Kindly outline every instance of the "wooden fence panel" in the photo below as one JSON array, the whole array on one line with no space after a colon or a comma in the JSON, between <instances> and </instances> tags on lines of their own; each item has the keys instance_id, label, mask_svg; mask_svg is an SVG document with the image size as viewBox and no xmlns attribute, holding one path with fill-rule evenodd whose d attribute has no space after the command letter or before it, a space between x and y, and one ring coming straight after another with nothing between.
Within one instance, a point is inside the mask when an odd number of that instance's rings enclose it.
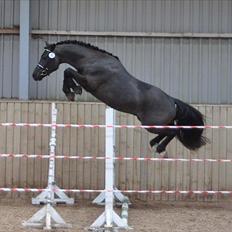
<instances>
[{"instance_id":1,"label":"wooden fence panel","mask_svg":"<svg viewBox=\"0 0 232 232\"><path fill-rule=\"evenodd\" d=\"M219 163L173 162L129 161L116 161L116 183L118 188L125 189L188 190L232 190L232 182L230 177L232 173L232 163ZM56 182L61 188L94 189L104 189L104 161L98 160L56 160ZM17 158L0 158L0 187L46 187L47 183L48 160ZM56 151L57 155L103 156L105 151L105 129L75 128L57 128L57 144ZM9 127L0 127L0 153L48 154L49 148L50 129L40 127L36 128L28 127L17 128ZM176 139L172 141L167 150L168 156L176 158L199 158L232 159L232 147L231 142L232 130L226 129L207 129L204 134L211 142L197 152L189 151L182 146ZM25 122L50 123L50 102L42 102L0 101L0 122ZM98 103L79 103L57 102L58 114L57 123L104 124L105 120L105 105ZM131 157L139 156L144 157L154 157L154 152L149 147L149 141L155 136L142 129L116 129L116 155ZM206 125L232 125L232 105L202 105L197 107L206 117ZM220 196L201 196L167 195L163 194L155 195L134 194L130 197L146 200L216 200ZM138 120L133 116L124 113L116 112L116 124L139 124ZM13 194L1 193L2 197L30 196L33 194ZM82 194L74 196L78 198L93 198L98 194Z\"/></svg>"}]
</instances>

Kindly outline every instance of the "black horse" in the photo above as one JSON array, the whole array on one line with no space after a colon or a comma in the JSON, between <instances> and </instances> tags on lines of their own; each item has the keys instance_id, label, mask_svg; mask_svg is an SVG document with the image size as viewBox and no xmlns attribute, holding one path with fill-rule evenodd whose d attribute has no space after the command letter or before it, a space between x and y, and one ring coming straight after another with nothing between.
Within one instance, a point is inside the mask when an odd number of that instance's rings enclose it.
<instances>
[{"instance_id":1,"label":"black horse","mask_svg":"<svg viewBox=\"0 0 232 232\"><path fill-rule=\"evenodd\" d=\"M94 46L80 41L71 41L67 40L53 44L47 44L39 62L33 73L33 77L36 81L41 80L46 76L58 69L60 63L68 63L76 69L69 68L65 70L64 77L64 85L63 90L69 99L73 100L73 93L71 89L76 93L80 93L82 87L104 103L117 110L135 115L141 121L142 125L204 125L203 115L197 110L191 106L183 102L168 95L160 89L156 87L141 81L130 75L117 57L110 53ZM192 150L197 149L206 144L206 139L202 134L204 129L163 129L149 128L148 131L159 135L150 141L151 147L156 145L156 151L159 153L165 151L166 147L171 140L176 136L185 147Z\"/></svg>"}]
</instances>

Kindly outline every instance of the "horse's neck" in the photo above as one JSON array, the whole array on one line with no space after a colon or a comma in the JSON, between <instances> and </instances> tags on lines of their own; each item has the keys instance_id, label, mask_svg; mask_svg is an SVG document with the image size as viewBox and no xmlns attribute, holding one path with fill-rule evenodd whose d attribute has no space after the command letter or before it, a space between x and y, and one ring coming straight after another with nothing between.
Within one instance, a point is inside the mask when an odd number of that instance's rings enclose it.
<instances>
[{"instance_id":1,"label":"horse's neck","mask_svg":"<svg viewBox=\"0 0 232 232\"><path fill-rule=\"evenodd\" d=\"M82 59L88 56L88 53L85 48L79 45L65 44L66 45L61 45L57 48L58 54L59 52L60 58L61 58L60 63L67 63L77 68L80 64L81 59Z\"/></svg>"}]
</instances>

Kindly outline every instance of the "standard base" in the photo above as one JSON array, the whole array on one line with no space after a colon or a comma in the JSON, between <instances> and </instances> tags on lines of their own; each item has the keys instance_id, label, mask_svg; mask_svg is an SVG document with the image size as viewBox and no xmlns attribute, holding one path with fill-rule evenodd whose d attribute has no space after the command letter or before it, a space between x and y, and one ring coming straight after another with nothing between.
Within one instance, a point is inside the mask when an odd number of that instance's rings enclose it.
<instances>
[{"instance_id":1,"label":"standard base","mask_svg":"<svg viewBox=\"0 0 232 232\"><path fill-rule=\"evenodd\" d=\"M119 205L123 204L124 200L125 202L125 197L115 186L114 189L115 190L117 191L113 192L115 203L115 204L119 204ZM92 203L100 205L105 205L105 192L101 192L92 202ZM129 200L128 202L129 206L131 203ZM127 196L126 198L128 199Z\"/></svg>"},{"instance_id":2,"label":"standard base","mask_svg":"<svg viewBox=\"0 0 232 232\"><path fill-rule=\"evenodd\" d=\"M109 226L107 226L105 225L106 221L106 213L104 212L100 215L90 227L91 228L87 228L91 231L114 231L120 229L128 230L129 229L133 229L127 225L124 220L113 211L112 214L112 218L113 224Z\"/></svg>"},{"instance_id":3,"label":"standard base","mask_svg":"<svg viewBox=\"0 0 232 232\"><path fill-rule=\"evenodd\" d=\"M49 204L47 204L41 209L37 212L28 220L22 223L23 226L28 227L38 228L42 228L46 230L50 230L53 228L70 228L71 226L71 225L66 223L54 208Z\"/></svg>"},{"instance_id":4,"label":"standard base","mask_svg":"<svg viewBox=\"0 0 232 232\"><path fill-rule=\"evenodd\" d=\"M52 204L60 203L69 204L67 205L72 205L74 204L74 200L73 198L69 198L63 191L62 192L58 186L54 185L53 187L56 191L52 194L55 194L52 196L54 196L52 200ZM50 188L47 188L47 189L39 194L36 198L32 198L32 204L36 205L45 204L46 204L49 198L51 193L48 191L46 190Z\"/></svg>"}]
</instances>

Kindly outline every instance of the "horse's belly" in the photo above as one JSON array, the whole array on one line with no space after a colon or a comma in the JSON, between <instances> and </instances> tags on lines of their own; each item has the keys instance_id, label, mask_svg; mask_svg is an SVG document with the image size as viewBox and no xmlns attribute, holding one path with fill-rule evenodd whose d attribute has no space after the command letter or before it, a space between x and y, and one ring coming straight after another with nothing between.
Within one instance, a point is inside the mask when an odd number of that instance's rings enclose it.
<instances>
[{"instance_id":1,"label":"horse's belly","mask_svg":"<svg viewBox=\"0 0 232 232\"><path fill-rule=\"evenodd\" d=\"M130 95L129 94L112 91L106 91L103 95L102 91L101 93L96 93L95 96L96 97L101 101L108 105L109 106L119 111L120 111L136 115L138 111L139 107L139 101L137 97L134 94Z\"/></svg>"}]
</instances>

